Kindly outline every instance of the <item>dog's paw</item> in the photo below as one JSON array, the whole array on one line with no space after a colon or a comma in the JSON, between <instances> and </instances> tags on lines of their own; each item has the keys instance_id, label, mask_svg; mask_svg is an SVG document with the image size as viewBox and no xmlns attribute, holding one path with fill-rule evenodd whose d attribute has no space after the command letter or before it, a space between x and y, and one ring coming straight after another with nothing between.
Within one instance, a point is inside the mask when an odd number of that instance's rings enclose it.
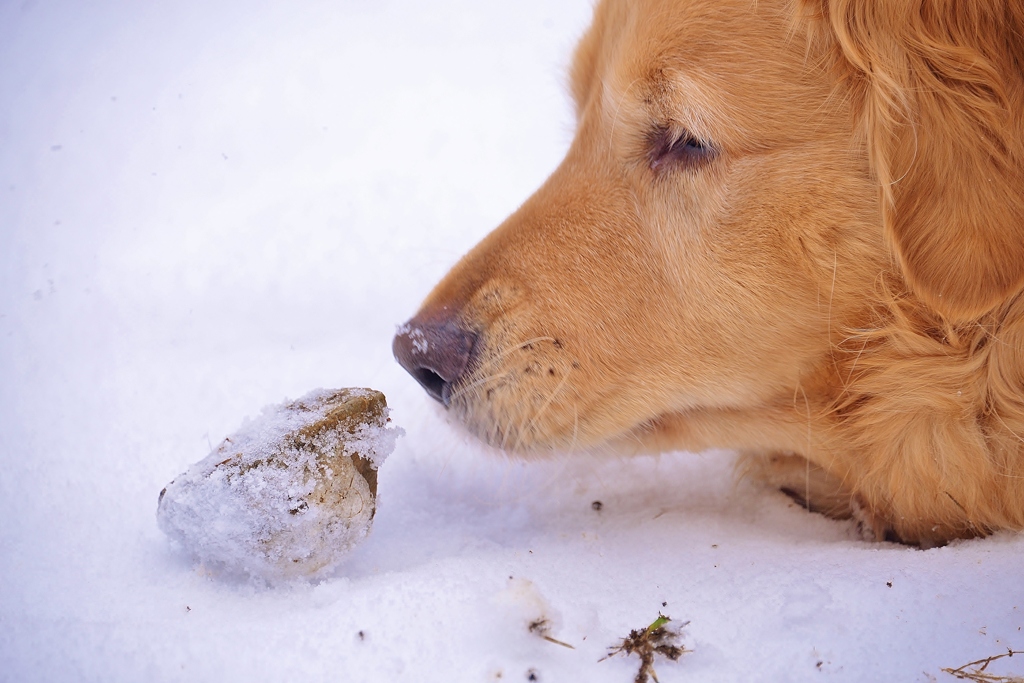
<instances>
[{"instance_id":1,"label":"dog's paw","mask_svg":"<svg viewBox=\"0 0 1024 683\"><path fill-rule=\"evenodd\" d=\"M850 505L851 515L856 524L857 530L861 538L866 541L873 542L894 540L894 532L884 519L874 514L862 501L859 496L854 496L851 500Z\"/></svg>"}]
</instances>

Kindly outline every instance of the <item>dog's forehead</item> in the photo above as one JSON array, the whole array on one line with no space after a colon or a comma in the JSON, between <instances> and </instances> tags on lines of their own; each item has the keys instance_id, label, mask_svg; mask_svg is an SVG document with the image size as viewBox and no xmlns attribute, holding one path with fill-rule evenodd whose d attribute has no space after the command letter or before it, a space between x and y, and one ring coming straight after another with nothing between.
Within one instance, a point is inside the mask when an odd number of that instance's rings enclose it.
<instances>
[{"instance_id":1,"label":"dog's forehead","mask_svg":"<svg viewBox=\"0 0 1024 683\"><path fill-rule=\"evenodd\" d=\"M573 90L580 113L593 106L620 123L624 117L666 119L680 123L719 141L740 146L750 141L789 136L794 128L794 115L807 116L808 102L828 100L832 86L829 77L808 58L806 37L786 2L735 0L708 2L696 0L604 0L596 9L593 25L579 46L572 70Z\"/></svg>"}]
</instances>

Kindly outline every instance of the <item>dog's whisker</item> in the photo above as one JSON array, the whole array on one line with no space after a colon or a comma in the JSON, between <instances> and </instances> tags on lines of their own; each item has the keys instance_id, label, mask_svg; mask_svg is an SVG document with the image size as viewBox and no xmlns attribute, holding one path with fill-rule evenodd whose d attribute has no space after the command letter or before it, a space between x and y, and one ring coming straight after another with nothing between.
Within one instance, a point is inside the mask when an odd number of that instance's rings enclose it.
<instances>
[{"instance_id":1,"label":"dog's whisker","mask_svg":"<svg viewBox=\"0 0 1024 683\"><path fill-rule=\"evenodd\" d=\"M534 425L534 421L531 417L531 411L527 410L521 410L521 418L517 427L516 440L512 448L512 453L519 453L524 440L532 431ZM540 410L533 411L534 417L543 410L543 405ZM545 406L548 404L545 401Z\"/></svg>"},{"instance_id":2,"label":"dog's whisker","mask_svg":"<svg viewBox=\"0 0 1024 683\"><path fill-rule=\"evenodd\" d=\"M500 366L502 360L513 353L536 343L547 341L554 343L558 339L548 336L541 336L526 340L500 350L483 358L476 369L476 373L482 373L486 375L492 375L491 369ZM505 370L502 374L510 374L510 370Z\"/></svg>"},{"instance_id":3,"label":"dog's whisker","mask_svg":"<svg viewBox=\"0 0 1024 683\"><path fill-rule=\"evenodd\" d=\"M568 449L569 452L574 452L578 443L579 417L578 401L573 401L574 418L572 440Z\"/></svg>"},{"instance_id":4,"label":"dog's whisker","mask_svg":"<svg viewBox=\"0 0 1024 683\"><path fill-rule=\"evenodd\" d=\"M496 361L504 359L510 354L536 343L545 342L545 341L555 343L557 339L550 336L538 336L518 343L499 351L492 356L490 360Z\"/></svg>"},{"instance_id":5,"label":"dog's whisker","mask_svg":"<svg viewBox=\"0 0 1024 683\"><path fill-rule=\"evenodd\" d=\"M509 413L506 417L501 447L501 450L508 450L508 441L511 437L514 428L512 415Z\"/></svg>"},{"instance_id":6,"label":"dog's whisker","mask_svg":"<svg viewBox=\"0 0 1024 683\"><path fill-rule=\"evenodd\" d=\"M509 370L505 372L486 376L464 385L461 385L451 392L451 401L466 395L471 391L486 384L504 379L508 377L510 373Z\"/></svg>"},{"instance_id":7,"label":"dog's whisker","mask_svg":"<svg viewBox=\"0 0 1024 683\"><path fill-rule=\"evenodd\" d=\"M613 141L615 128L617 124L621 107L626 98L626 97L635 84L641 80L641 78L637 77L627 87L619 98L617 103L610 130L608 140L608 149L610 150L614 149ZM609 87L607 83L603 83L606 93Z\"/></svg>"},{"instance_id":8,"label":"dog's whisker","mask_svg":"<svg viewBox=\"0 0 1024 683\"><path fill-rule=\"evenodd\" d=\"M527 426L524 433L533 431L537 422L547 410L556 396L566 384L571 373L566 372L558 384L537 411ZM519 441L517 441L516 447L517 451L521 442L522 434Z\"/></svg>"}]
</instances>

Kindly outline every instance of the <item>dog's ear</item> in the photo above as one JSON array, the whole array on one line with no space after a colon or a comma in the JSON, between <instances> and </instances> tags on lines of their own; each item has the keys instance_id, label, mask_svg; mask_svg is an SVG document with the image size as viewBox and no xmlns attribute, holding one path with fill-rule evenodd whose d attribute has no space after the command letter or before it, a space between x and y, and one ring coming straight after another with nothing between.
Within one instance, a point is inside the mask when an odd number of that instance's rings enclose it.
<instances>
[{"instance_id":1,"label":"dog's ear","mask_svg":"<svg viewBox=\"0 0 1024 683\"><path fill-rule=\"evenodd\" d=\"M911 288L933 308L955 322L978 318L1024 286L1024 1L1004 0L798 0L816 45L823 47L852 99L873 170L879 180L885 231Z\"/></svg>"}]
</instances>

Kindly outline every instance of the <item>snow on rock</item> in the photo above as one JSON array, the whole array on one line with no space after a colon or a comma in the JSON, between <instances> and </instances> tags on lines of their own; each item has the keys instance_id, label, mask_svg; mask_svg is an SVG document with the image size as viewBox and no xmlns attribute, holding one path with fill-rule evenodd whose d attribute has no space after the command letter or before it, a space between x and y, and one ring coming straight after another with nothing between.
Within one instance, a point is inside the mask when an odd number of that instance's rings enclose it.
<instances>
[{"instance_id":1,"label":"snow on rock","mask_svg":"<svg viewBox=\"0 0 1024 683\"><path fill-rule=\"evenodd\" d=\"M299 399L264 408L260 416L247 422L206 457L160 492L157 514L159 527L205 564L230 573L240 573L271 580L321 576L333 569L346 554L368 534L376 509L377 470L392 450L403 430L390 426L384 394L370 389L317 390Z\"/></svg>"}]
</instances>

